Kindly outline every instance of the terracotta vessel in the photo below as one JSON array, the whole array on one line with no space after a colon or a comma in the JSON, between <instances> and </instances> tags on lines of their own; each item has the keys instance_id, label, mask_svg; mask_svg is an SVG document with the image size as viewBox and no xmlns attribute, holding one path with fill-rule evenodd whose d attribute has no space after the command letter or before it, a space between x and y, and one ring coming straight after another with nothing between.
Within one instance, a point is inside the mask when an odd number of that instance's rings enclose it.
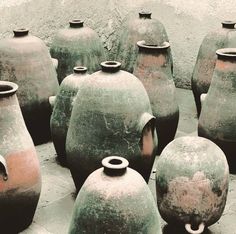
<instances>
[{"instance_id":1,"label":"terracotta vessel","mask_svg":"<svg viewBox=\"0 0 236 234\"><path fill-rule=\"evenodd\" d=\"M129 160L131 168L135 169L148 181L154 160L157 143L155 124L155 118L152 114L151 108L148 96L141 82L135 76L120 69L121 63L113 61L108 61L101 64L103 70L93 73L83 84L75 100L71 116L66 142L66 150L68 165L71 171L77 190L81 187L88 175L100 167L100 163L103 158L110 155L122 155Z\"/></svg>"},{"instance_id":2,"label":"terracotta vessel","mask_svg":"<svg viewBox=\"0 0 236 234\"><path fill-rule=\"evenodd\" d=\"M184 226L189 233L194 233L198 234L203 232L205 227L212 225L219 220L223 212L226 202L229 179L229 170L226 158L222 150L215 144L209 140L201 137L186 136L178 138L173 141L166 146L157 162L156 182L157 202L160 214L165 221L171 225L175 226Z\"/></svg>"},{"instance_id":3,"label":"terracotta vessel","mask_svg":"<svg viewBox=\"0 0 236 234\"><path fill-rule=\"evenodd\" d=\"M227 48L225 49L221 49L216 52L218 57L212 79L211 85L205 99L201 114L199 119L198 130L198 135L209 139L216 143L224 152L227 158L231 172L236 172L236 113L235 105L236 95L236 48Z\"/></svg>"},{"instance_id":4,"label":"terracotta vessel","mask_svg":"<svg viewBox=\"0 0 236 234\"><path fill-rule=\"evenodd\" d=\"M128 167L128 161L121 157L111 156L103 159L102 162L103 167L93 172L87 179L83 185L76 199L69 232L70 234L89 233L104 234L102 233L113 234L117 234L121 233L130 234L138 233L157 234L161 234L161 231L158 212L150 190L140 174Z\"/></svg>"},{"instance_id":5,"label":"terracotta vessel","mask_svg":"<svg viewBox=\"0 0 236 234\"><path fill-rule=\"evenodd\" d=\"M176 99L175 90L175 86L171 72L171 68L170 57L168 51L170 46L168 42L162 43L164 44L159 46L153 45L147 45L145 41L139 41L137 44L139 48L139 51L136 64L134 68L134 75L140 79L148 93L153 113L156 118L156 127L158 138L158 154L160 154L163 149L168 143L174 139L176 132L178 124L179 116L179 108Z\"/></svg>"},{"instance_id":6,"label":"terracotta vessel","mask_svg":"<svg viewBox=\"0 0 236 234\"><path fill-rule=\"evenodd\" d=\"M0 227L1 233L18 233L29 226L32 222L33 218L39 198L41 189L41 178L40 174L39 163L34 145L25 125L18 101L15 94L18 88L17 84L10 82L0 81L0 163Z\"/></svg>"},{"instance_id":7,"label":"terracotta vessel","mask_svg":"<svg viewBox=\"0 0 236 234\"><path fill-rule=\"evenodd\" d=\"M66 154L65 149L66 137L68 129L73 105L72 104L82 84L89 76L87 73L87 67L74 67L74 73L66 77L61 83L59 91L56 97L50 124L53 143L56 150L58 159L61 164L66 165Z\"/></svg>"},{"instance_id":8,"label":"terracotta vessel","mask_svg":"<svg viewBox=\"0 0 236 234\"><path fill-rule=\"evenodd\" d=\"M0 41L0 80L11 81L17 83L19 86L18 96L20 105L25 122L29 132L35 144L39 144L48 141L50 138L50 120L51 110L48 99L51 95L55 95L58 88L58 84L55 69L46 45L37 37L29 35L27 29L14 30L14 38L4 39Z\"/></svg>"},{"instance_id":9,"label":"terracotta vessel","mask_svg":"<svg viewBox=\"0 0 236 234\"><path fill-rule=\"evenodd\" d=\"M99 37L95 31L88 27L84 26L84 22L81 20L76 19L69 21L70 25L68 28L64 29L58 31L53 40L51 45L50 52L53 57L58 59L58 70L57 68L59 84L66 76L70 75L73 70L73 67L78 66L86 66L88 69L88 73L92 73L100 69L100 63L105 60L106 55L101 41Z\"/></svg>"},{"instance_id":10,"label":"terracotta vessel","mask_svg":"<svg viewBox=\"0 0 236 234\"><path fill-rule=\"evenodd\" d=\"M223 21L222 24L222 28L216 31L212 32L206 35L206 36L203 40L199 50L195 66L193 72L191 83L197 109L198 117L200 116L201 106L200 97L202 93L207 93L210 86L216 62L217 57L215 53L218 49L222 48L231 47L236 47L236 35L235 22L231 21Z\"/></svg>"},{"instance_id":11,"label":"terracotta vessel","mask_svg":"<svg viewBox=\"0 0 236 234\"><path fill-rule=\"evenodd\" d=\"M166 31L163 24L159 20L151 18L152 12L139 12L139 17L131 15L125 18L121 24L121 28L117 36L117 42L115 54L115 60L120 61L122 65L122 69L132 73L134 68L138 53L138 48L136 43L141 40L145 40L147 44L152 45L162 45L165 41L169 41ZM173 71L173 65L171 52L169 48L168 52L170 56L172 69Z\"/></svg>"}]
</instances>

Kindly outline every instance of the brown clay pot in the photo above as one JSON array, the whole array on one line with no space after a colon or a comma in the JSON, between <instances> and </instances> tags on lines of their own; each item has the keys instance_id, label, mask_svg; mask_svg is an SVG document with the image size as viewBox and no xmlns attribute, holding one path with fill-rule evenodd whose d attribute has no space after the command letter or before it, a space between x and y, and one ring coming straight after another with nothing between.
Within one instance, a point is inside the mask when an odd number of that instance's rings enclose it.
<instances>
[{"instance_id":1,"label":"brown clay pot","mask_svg":"<svg viewBox=\"0 0 236 234\"><path fill-rule=\"evenodd\" d=\"M75 100L71 116L66 142L66 150L68 165L78 191L90 173L100 167L100 163L103 158L110 155L123 155L130 163L130 167L136 170L148 181L154 160L157 144L157 140L155 126L155 118L152 114L151 108L148 96L141 82L133 75L120 69L121 63L113 61L108 61L101 64L102 70L94 73L84 82L80 89Z\"/></svg>"},{"instance_id":2,"label":"brown clay pot","mask_svg":"<svg viewBox=\"0 0 236 234\"><path fill-rule=\"evenodd\" d=\"M197 109L198 118L200 116L201 106L200 97L202 93L207 93L210 86L215 66L217 57L215 53L217 49L231 47L236 47L236 35L235 22L231 21L222 21L222 28L206 35L201 44L198 54L195 66L193 72L191 83Z\"/></svg>"},{"instance_id":3,"label":"brown clay pot","mask_svg":"<svg viewBox=\"0 0 236 234\"><path fill-rule=\"evenodd\" d=\"M207 94L203 105L201 114L199 119L198 130L198 135L209 139L216 143L224 152L227 158L231 172L236 172L236 110L235 106L236 94L236 48L227 48L225 49L221 49L216 52L218 57L212 79L211 85Z\"/></svg>"},{"instance_id":4,"label":"brown clay pot","mask_svg":"<svg viewBox=\"0 0 236 234\"><path fill-rule=\"evenodd\" d=\"M102 163L103 167L93 172L87 179L83 185L76 199L69 232L71 234L88 233L105 234L118 234L122 233L127 234L141 233L152 234L162 234L161 229L158 212L150 190L140 174L128 167L128 161L121 157L111 156L103 159Z\"/></svg>"},{"instance_id":5,"label":"brown clay pot","mask_svg":"<svg viewBox=\"0 0 236 234\"><path fill-rule=\"evenodd\" d=\"M19 86L18 96L20 105L25 122L29 132L35 144L39 144L48 141L50 138L50 122L51 108L48 100L51 95L55 95L59 86L58 83L54 66L47 48L43 41L36 37L29 35L27 29L14 30L14 38L4 39L0 41L0 80L12 81L18 84Z\"/></svg>"},{"instance_id":6,"label":"brown clay pot","mask_svg":"<svg viewBox=\"0 0 236 234\"><path fill-rule=\"evenodd\" d=\"M1 233L18 233L29 226L32 222L33 218L39 198L41 189L41 178L40 174L39 163L34 145L25 125L18 101L15 94L18 88L17 84L10 82L0 81L0 163L0 227Z\"/></svg>"},{"instance_id":7,"label":"brown clay pot","mask_svg":"<svg viewBox=\"0 0 236 234\"><path fill-rule=\"evenodd\" d=\"M156 127L158 138L158 150L157 154L160 154L163 149L168 143L174 139L176 132L178 124L179 116L179 108L176 99L175 90L175 86L171 72L171 60L167 49L171 46L166 42L162 45L158 46L154 45L149 45L144 41L139 41L137 44L139 48L139 51L136 64L134 68L134 75L141 80L149 96L150 101L153 113L156 118Z\"/></svg>"}]
</instances>

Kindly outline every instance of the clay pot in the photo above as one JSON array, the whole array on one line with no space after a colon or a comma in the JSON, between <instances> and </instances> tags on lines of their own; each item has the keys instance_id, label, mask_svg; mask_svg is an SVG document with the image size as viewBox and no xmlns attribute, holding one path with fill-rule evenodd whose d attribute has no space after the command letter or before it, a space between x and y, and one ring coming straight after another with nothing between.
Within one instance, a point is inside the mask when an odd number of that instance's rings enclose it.
<instances>
[{"instance_id":1,"label":"clay pot","mask_svg":"<svg viewBox=\"0 0 236 234\"><path fill-rule=\"evenodd\" d=\"M125 18L121 24L122 25L117 37L117 42L115 54L115 60L120 61L122 65L122 69L132 73L135 65L138 53L138 48L136 43L141 40L145 40L147 44L152 45L162 45L165 41L169 41L166 31L163 25L159 20L151 18L151 12L139 12L139 17L131 15ZM168 51L171 59L171 66L173 66L172 58L170 48Z\"/></svg>"},{"instance_id":2,"label":"clay pot","mask_svg":"<svg viewBox=\"0 0 236 234\"><path fill-rule=\"evenodd\" d=\"M19 86L18 96L20 105L25 122L29 132L35 144L39 144L48 141L50 138L50 120L51 110L48 99L51 95L55 95L59 86L57 81L56 72L54 66L47 48L43 41L36 37L29 35L27 29L14 30L14 38L4 39L0 41L0 80L12 81L18 84Z\"/></svg>"},{"instance_id":3,"label":"clay pot","mask_svg":"<svg viewBox=\"0 0 236 234\"><path fill-rule=\"evenodd\" d=\"M228 48L226 49L221 49L216 52L218 57L212 79L211 85L205 99L201 114L199 119L198 130L198 135L209 139L216 143L224 152L227 158L231 172L236 172L236 120L236 111L235 107L236 93L236 48Z\"/></svg>"},{"instance_id":4,"label":"clay pot","mask_svg":"<svg viewBox=\"0 0 236 234\"><path fill-rule=\"evenodd\" d=\"M78 66L86 66L88 70L88 73L92 73L100 69L100 63L105 60L105 51L99 37L95 31L88 27L84 26L84 22L81 20L75 19L69 22L70 24L69 28L63 29L58 31L53 40L51 45L50 52L53 57L58 59L58 70L57 68L58 76L58 80L60 84L66 76L71 74L73 67Z\"/></svg>"},{"instance_id":5,"label":"clay pot","mask_svg":"<svg viewBox=\"0 0 236 234\"><path fill-rule=\"evenodd\" d=\"M87 73L87 67L74 67L74 73L66 77L62 82L58 93L56 97L50 124L51 128L52 139L56 150L58 159L61 164L66 165L66 154L65 149L66 137L69 125L72 109L72 104L76 95L80 88L82 84L89 76Z\"/></svg>"},{"instance_id":6,"label":"clay pot","mask_svg":"<svg viewBox=\"0 0 236 234\"><path fill-rule=\"evenodd\" d=\"M25 125L18 101L15 94L18 88L17 84L10 82L0 81L0 163L0 221L1 233L18 233L29 226L32 222L33 218L39 198L41 189L41 178L40 174L39 163L34 145Z\"/></svg>"},{"instance_id":7,"label":"clay pot","mask_svg":"<svg viewBox=\"0 0 236 234\"><path fill-rule=\"evenodd\" d=\"M201 137L186 136L186 137L177 138L166 146L157 162L156 182L157 202L160 214L165 221L171 225L176 226L184 226L189 233L202 233L205 227L212 225L219 220L223 212L225 205L227 196L229 179L229 171L227 161L223 152L219 147L209 140Z\"/></svg>"},{"instance_id":8,"label":"clay pot","mask_svg":"<svg viewBox=\"0 0 236 234\"><path fill-rule=\"evenodd\" d=\"M167 42L160 46L152 45L147 45L145 41L139 41L137 44L139 48L139 52L136 64L134 68L134 75L140 79L148 93L153 113L156 118L156 127L158 138L158 154L160 154L163 149L169 142L173 140L176 133L179 117L179 108L176 99L175 90L175 86L171 72L170 57L168 53L169 43Z\"/></svg>"},{"instance_id":9,"label":"clay pot","mask_svg":"<svg viewBox=\"0 0 236 234\"><path fill-rule=\"evenodd\" d=\"M77 190L81 187L88 175L100 167L100 163L103 158L110 155L122 155L129 160L131 168L135 169L148 181L155 155L154 154L157 144L155 125L155 118L152 114L151 108L148 96L141 82L135 76L120 69L121 64L114 61L108 61L101 64L103 70L93 73L83 84L80 89L75 100L66 140L66 151L68 164L72 174Z\"/></svg>"},{"instance_id":10,"label":"clay pot","mask_svg":"<svg viewBox=\"0 0 236 234\"><path fill-rule=\"evenodd\" d=\"M223 21L222 24L222 28L216 31L208 33L203 40L199 50L195 66L193 72L191 83L194 96L197 109L198 117L200 116L201 106L200 97L202 93L207 93L210 86L217 58L215 53L217 49L231 47L236 47L236 35L235 22L231 21Z\"/></svg>"},{"instance_id":11,"label":"clay pot","mask_svg":"<svg viewBox=\"0 0 236 234\"><path fill-rule=\"evenodd\" d=\"M117 234L121 233L130 234L138 233L157 234L161 234L161 231L158 212L152 195L147 185L140 174L128 167L128 161L121 157L111 156L103 159L102 162L103 168L100 168L92 173L87 179L81 189L76 199L69 232L70 234L89 233L104 234L102 233L113 234Z\"/></svg>"}]
</instances>

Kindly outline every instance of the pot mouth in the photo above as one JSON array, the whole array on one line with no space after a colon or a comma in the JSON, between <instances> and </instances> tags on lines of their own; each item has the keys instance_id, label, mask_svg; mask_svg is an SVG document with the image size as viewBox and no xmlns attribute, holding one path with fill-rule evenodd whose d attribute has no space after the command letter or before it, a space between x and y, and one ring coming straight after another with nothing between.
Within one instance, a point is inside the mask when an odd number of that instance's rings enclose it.
<instances>
[{"instance_id":1,"label":"pot mouth","mask_svg":"<svg viewBox=\"0 0 236 234\"><path fill-rule=\"evenodd\" d=\"M18 89L18 85L15 83L7 81L0 81L0 97L6 97L11 96L16 93L17 89Z\"/></svg>"},{"instance_id":2,"label":"pot mouth","mask_svg":"<svg viewBox=\"0 0 236 234\"><path fill-rule=\"evenodd\" d=\"M14 29L13 32L15 37L20 37L27 36L29 32L29 30L25 28L20 28L18 29Z\"/></svg>"},{"instance_id":3,"label":"pot mouth","mask_svg":"<svg viewBox=\"0 0 236 234\"><path fill-rule=\"evenodd\" d=\"M232 59L236 60L236 48L224 48L222 49L218 49L216 52L216 53L218 57L219 58Z\"/></svg>"},{"instance_id":4,"label":"pot mouth","mask_svg":"<svg viewBox=\"0 0 236 234\"><path fill-rule=\"evenodd\" d=\"M105 61L100 64L102 68L102 71L107 72L111 72L111 73L119 71L121 66L121 63L116 61Z\"/></svg>"},{"instance_id":5,"label":"pot mouth","mask_svg":"<svg viewBox=\"0 0 236 234\"><path fill-rule=\"evenodd\" d=\"M74 73L77 74L83 74L87 72L87 67L83 66L77 66L73 68Z\"/></svg>"},{"instance_id":6,"label":"pot mouth","mask_svg":"<svg viewBox=\"0 0 236 234\"><path fill-rule=\"evenodd\" d=\"M226 20L222 22L222 26L223 28L227 28L234 29L235 27L236 22L234 21Z\"/></svg>"},{"instance_id":7,"label":"pot mouth","mask_svg":"<svg viewBox=\"0 0 236 234\"><path fill-rule=\"evenodd\" d=\"M151 19L152 12L148 11L140 11L139 14L139 18Z\"/></svg>"},{"instance_id":8,"label":"pot mouth","mask_svg":"<svg viewBox=\"0 0 236 234\"><path fill-rule=\"evenodd\" d=\"M70 27L74 28L78 28L83 27L84 21L80 19L74 19L70 21L69 20Z\"/></svg>"},{"instance_id":9,"label":"pot mouth","mask_svg":"<svg viewBox=\"0 0 236 234\"><path fill-rule=\"evenodd\" d=\"M169 42L165 42L161 45L146 44L146 43L143 39L142 41L138 41L137 44L139 48L152 49L157 50L168 49L170 47L170 43Z\"/></svg>"},{"instance_id":10,"label":"pot mouth","mask_svg":"<svg viewBox=\"0 0 236 234\"><path fill-rule=\"evenodd\" d=\"M110 156L108 157L107 157L102 160L102 164L104 168L104 173L113 176L111 175L115 176L124 174L129 164L128 160L125 159L125 158L117 156Z\"/></svg>"}]
</instances>

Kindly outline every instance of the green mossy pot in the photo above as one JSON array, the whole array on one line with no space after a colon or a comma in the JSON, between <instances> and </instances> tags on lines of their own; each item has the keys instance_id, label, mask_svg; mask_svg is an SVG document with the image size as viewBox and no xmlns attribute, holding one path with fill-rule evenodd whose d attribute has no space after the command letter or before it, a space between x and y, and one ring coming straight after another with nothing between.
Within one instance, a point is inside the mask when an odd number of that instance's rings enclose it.
<instances>
[{"instance_id":1,"label":"green mossy pot","mask_svg":"<svg viewBox=\"0 0 236 234\"><path fill-rule=\"evenodd\" d=\"M201 111L201 106L200 97L202 93L207 93L210 86L215 66L217 58L215 51L222 48L232 47L230 48L236 47L236 35L235 22L231 21L223 21L222 24L222 28L206 35L201 44L198 54L191 81L192 90L194 95L198 116L199 118Z\"/></svg>"},{"instance_id":2,"label":"green mossy pot","mask_svg":"<svg viewBox=\"0 0 236 234\"><path fill-rule=\"evenodd\" d=\"M56 149L58 161L63 165L66 165L66 153L65 149L67 130L68 132L69 123L73 106L73 102L80 88L83 83L89 76L87 73L87 67L74 67L74 73L68 76L62 81L58 94L57 94L50 123L51 131L52 138L55 149Z\"/></svg>"},{"instance_id":3,"label":"green mossy pot","mask_svg":"<svg viewBox=\"0 0 236 234\"><path fill-rule=\"evenodd\" d=\"M178 124L179 118L179 109L176 98L175 90L175 86L171 72L171 68L170 57L168 51L170 46L168 42L166 42L160 46L151 45L147 45L145 41L139 41L137 44L139 48L139 51L133 74L142 82L149 96L150 101L153 113L156 118L156 127L158 138L158 150L157 154L160 154L161 152L168 143L174 139L176 132Z\"/></svg>"},{"instance_id":4,"label":"green mossy pot","mask_svg":"<svg viewBox=\"0 0 236 234\"><path fill-rule=\"evenodd\" d=\"M135 76L120 69L121 64L114 61L108 61L101 64L103 70L93 73L83 84L75 100L66 140L66 150L68 165L78 191L90 173L100 167L100 163L103 158L110 155L123 155L130 163L130 167L136 170L148 181L154 160L157 144L157 140L155 126L155 118L152 114L151 108L148 96L141 82Z\"/></svg>"},{"instance_id":5,"label":"green mossy pot","mask_svg":"<svg viewBox=\"0 0 236 234\"><path fill-rule=\"evenodd\" d=\"M215 144L209 140L201 137L186 136L186 137L177 138L166 146L157 162L156 181L157 202L160 214L165 221L171 225L175 226L184 226L189 233L202 233L205 227L212 225L219 220L223 212L226 202L229 179L229 170L226 158L222 150Z\"/></svg>"},{"instance_id":6,"label":"green mossy pot","mask_svg":"<svg viewBox=\"0 0 236 234\"><path fill-rule=\"evenodd\" d=\"M106 59L105 50L99 37L95 31L88 27L84 26L84 22L81 20L75 19L70 21L70 25L68 28L64 29L58 31L53 40L50 49L51 56L58 59L58 66L57 70L58 74L58 78L59 84L67 76L71 74L71 72L75 66L86 66L89 74L99 70L100 68L100 63Z\"/></svg>"},{"instance_id":7,"label":"green mossy pot","mask_svg":"<svg viewBox=\"0 0 236 234\"><path fill-rule=\"evenodd\" d=\"M161 229L158 212L150 190L140 174L128 167L128 161L122 157L113 156L103 159L102 163L103 167L93 172L87 179L83 185L76 199L69 232L71 234L88 233L105 234L118 234L122 233L129 234L139 233L152 234L162 234Z\"/></svg>"}]
</instances>

